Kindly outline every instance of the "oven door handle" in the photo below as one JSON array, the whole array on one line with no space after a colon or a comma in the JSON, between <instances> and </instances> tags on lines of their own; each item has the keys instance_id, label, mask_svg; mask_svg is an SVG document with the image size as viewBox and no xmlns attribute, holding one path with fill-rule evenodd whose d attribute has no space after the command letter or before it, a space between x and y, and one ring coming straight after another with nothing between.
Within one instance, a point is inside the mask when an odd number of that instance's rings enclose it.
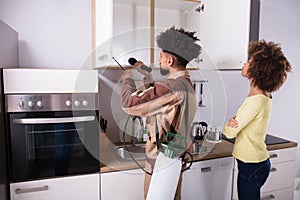
<instances>
[{"instance_id":1,"label":"oven door handle","mask_svg":"<svg viewBox=\"0 0 300 200\"><path fill-rule=\"evenodd\" d=\"M78 117L73 117L55 118L21 118L13 119L13 123L16 124L47 124L68 123L73 122L71 123L80 122L94 121L95 120L95 116L82 116Z\"/></svg>"}]
</instances>

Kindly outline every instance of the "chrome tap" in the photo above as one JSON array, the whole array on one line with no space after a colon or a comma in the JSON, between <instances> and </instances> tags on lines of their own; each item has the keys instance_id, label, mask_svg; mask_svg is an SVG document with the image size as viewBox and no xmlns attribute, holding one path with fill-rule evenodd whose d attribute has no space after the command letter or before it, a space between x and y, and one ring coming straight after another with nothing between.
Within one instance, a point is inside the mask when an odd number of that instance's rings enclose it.
<instances>
[{"instance_id":1,"label":"chrome tap","mask_svg":"<svg viewBox=\"0 0 300 200\"><path fill-rule=\"evenodd\" d=\"M140 141L138 140L141 139L143 135L144 131L144 126L143 119L139 116L133 116L132 121L132 130L131 141L131 145L133 146ZM136 123L137 119L139 124L137 125ZM138 126L138 130L137 128Z\"/></svg>"}]
</instances>

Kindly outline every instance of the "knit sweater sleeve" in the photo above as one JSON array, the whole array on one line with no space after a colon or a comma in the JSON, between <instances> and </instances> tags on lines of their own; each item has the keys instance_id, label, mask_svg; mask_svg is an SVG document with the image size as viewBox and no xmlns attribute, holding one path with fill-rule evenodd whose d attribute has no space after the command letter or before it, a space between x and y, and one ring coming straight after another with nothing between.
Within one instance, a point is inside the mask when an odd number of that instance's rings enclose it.
<instances>
[{"instance_id":1,"label":"knit sweater sleeve","mask_svg":"<svg viewBox=\"0 0 300 200\"><path fill-rule=\"evenodd\" d=\"M235 119L236 119L238 123L238 127L237 128L233 128L228 126L228 123L225 124L224 129L224 135L229 138L235 138L240 132L243 129L255 118L261 105L261 104L253 99L251 99L247 98L241 106L237 112L236 115Z\"/></svg>"}]
</instances>

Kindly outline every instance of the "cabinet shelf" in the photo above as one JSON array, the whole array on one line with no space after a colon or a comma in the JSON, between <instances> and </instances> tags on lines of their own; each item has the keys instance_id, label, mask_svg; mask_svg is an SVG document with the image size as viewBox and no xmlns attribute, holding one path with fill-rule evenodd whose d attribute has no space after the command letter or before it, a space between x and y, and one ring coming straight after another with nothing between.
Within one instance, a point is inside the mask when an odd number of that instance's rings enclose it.
<instances>
[{"instance_id":1,"label":"cabinet shelf","mask_svg":"<svg viewBox=\"0 0 300 200\"><path fill-rule=\"evenodd\" d=\"M156 0L155 3L155 8L169 9L172 10L181 10L183 11L188 10L197 5L202 1L199 0ZM150 7L150 0L114 0L116 4L117 3L125 4L129 5L146 7Z\"/></svg>"}]
</instances>

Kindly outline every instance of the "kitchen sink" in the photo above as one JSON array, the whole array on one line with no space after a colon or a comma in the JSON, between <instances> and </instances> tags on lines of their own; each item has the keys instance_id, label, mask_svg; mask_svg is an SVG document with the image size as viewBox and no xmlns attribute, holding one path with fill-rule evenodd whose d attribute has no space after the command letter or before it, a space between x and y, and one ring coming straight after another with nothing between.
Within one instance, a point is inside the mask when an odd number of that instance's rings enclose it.
<instances>
[{"instance_id":1,"label":"kitchen sink","mask_svg":"<svg viewBox=\"0 0 300 200\"><path fill-rule=\"evenodd\" d=\"M136 144L134 145L128 145L125 147L124 145L120 146L116 146L116 152L119 157L122 161L133 161L134 158L137 161L144 160L146 159L145 150L145 144Z\"/></svg>"}]
</instances>

